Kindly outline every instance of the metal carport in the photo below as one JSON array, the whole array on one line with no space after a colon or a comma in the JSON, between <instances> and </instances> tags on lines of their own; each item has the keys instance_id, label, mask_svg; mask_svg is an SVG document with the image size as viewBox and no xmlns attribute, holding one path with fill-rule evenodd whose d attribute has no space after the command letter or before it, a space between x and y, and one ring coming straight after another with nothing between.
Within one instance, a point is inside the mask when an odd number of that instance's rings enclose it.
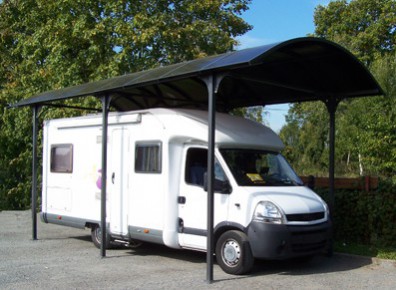
<instances>
[{"instance_id":1,"label":"metal carport","mask_svg":"<svg viewBox=\"0 0 396 290\"><path fill-rule=\"evenodd\" d=\"M195 108L208 110L208 219L207 260L207 282L213 281L213 205L215 111L227 112L239 107L322 100L326 105L330 116L330 147L329 166L330 188L330 209L334 207L334 160L335 114L338 103L345 98L382 95L383 91L368 70L349 52L337 44L318 38L299 38L283 42L212 56L191 61L130 74L95 82L42 93L16 103L12 107L29 106L33 108L33 160L32 199L33 239L37 239L36 203L37 199L37 150L38 116L39 108L43 106L63 106L59 101L76 97L93 96L102 100L103 131L102 140L102 169L101 222L103 242L106 229L106 202L107 116L110 109L121 111L158 107L166 107ZM102 242L101 256L105 256L105 249Z\"/></svg>"}]
</instances>

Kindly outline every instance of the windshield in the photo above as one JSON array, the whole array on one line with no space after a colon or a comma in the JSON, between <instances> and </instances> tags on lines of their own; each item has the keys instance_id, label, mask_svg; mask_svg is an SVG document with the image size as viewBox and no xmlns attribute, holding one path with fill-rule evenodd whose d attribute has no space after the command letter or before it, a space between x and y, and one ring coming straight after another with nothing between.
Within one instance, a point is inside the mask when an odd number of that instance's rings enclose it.
<instances>
[{"instance_id":1,"label":"windshield","mask_svg":"<svg viewBox=\"0 0 396 290\"><path fill-rule=\"evenodd\" d=\"M245 149L219 149L233 175L238 184L244 186L300 186L304 184L281 154L259 150Z\"/></svg>"}]
</instances>

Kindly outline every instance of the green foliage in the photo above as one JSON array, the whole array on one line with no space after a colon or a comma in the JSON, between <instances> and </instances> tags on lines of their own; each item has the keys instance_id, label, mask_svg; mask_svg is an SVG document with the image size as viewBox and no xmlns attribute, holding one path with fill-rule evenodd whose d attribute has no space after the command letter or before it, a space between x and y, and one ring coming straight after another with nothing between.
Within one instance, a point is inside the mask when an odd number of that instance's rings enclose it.
<instances>
[{"instance_id":1,"label":"green foliage","mask_svg":"<svg viewBox=\"0 0 396 290\"><path fill-rule=\"evenodd\" d=\"M367 64L371 63L377 55L382 55L395 50L396 36L395 24L396 22L396 0L383 0L379 1L367 0L339 0L330 2L327 7L320 5L316 8L314 18L315 26L315 35L332 40L348 48L354 54Z\"/></svg>"},{"instance_id":2,"label":"green foliage","mask_svg":"<svg viewBox=\"0 0 396 290\"><path fill-rule=\"evenodd\" d=\"M349 50L367 65L386 93L384 97L375 97L343 100L339 105L336 114L336 138L335 167L336 175L348 175L375 174L386 178L390 183L381 182L381 187L378 191L369 193L357 191L339 190L335 192L335 208L334 217L335 239L346 245L353 244L364 244L373 246L374 251L383 245L395 248L396 232L396 182L395 178L396 168L396 54L396 0L375 1L369 0L331 1L328 6L317 6L314 17L315 25L315 35L337 42ZM328 155L328 143L329 127L326 107L320 103L294 104L287 117L287 124L281 131L281 136L286 145L286 152L299 174L327 175L326 159ZM321 195L328 200L327 191L323 191Z\"/></svg>"},{"instance_id":3,"label":"green foliage","mask_svg":"<svg viewBox=\"0 0 396 290\"><path fill-rule=\"evenodd\" d=\"M386 93L386 96L344 100L339 104L336 114L336 138L335 167L336 175L346 175L373 174L386 177L388 182L382 181L379 189L374 192L336 190L335 194L334 221L335 239L343 245L358 244L370 245L374 251L385 246L395 247L396 233L396 184L395 180L396 166L396 56L395 52L396 14L396 1L392 0L376 1L366 0L332 1L327 7L318 6L315 12L315 35L337 42L348 49L367 65ZM327 167L329 123L325 106L321 103L310 103L306 104L293 104L286 119L287 123L281 131L281 137L286 145L285 153L300 174L327 175ZM329 200L327 191L320 192L325 200Z\"/></svg>"},{"instance_id":4,"label":"green foliage","mask_svg":"<svg viewBox=\"0 0 396 290\"><path fill-rule=\"evenodd\" d=\"M24 209L29 206L30 182L27 181L27 177L31 176L31 137L30 133L31 129L30 123L25 120L31 120L31 112L26 109L15 112L2 108L1 122L5 122L1 124L0 141L1 154L0 161L0 209Z\"/></svg>"},{"instance_id":5,"label":"green foliage","mask_svg":"<svg viewBox=\"0 0 396 290\"><path fill-rule=\"evenodd\" d=\"M396 20L396 0L377 1L365 0L354 0L350 1L331 1L328 6L318 6L315 13L316 36L324 37L337 42L352 51L360 60L369 65L370 70L386 93L384 97L375 97L343 100L338 106L336 114L336 130L335 173L340 176L377 175L392 179L396 183L396 54L395 46ZM285 153L299 174L304 175L310 174L319 176L327 174L329 125L327 111L323 103L314 103L310 104L293 104L286 119L287 125L279 132L286 145Z\"/></svg>"},{"instance_id":6,"label":"green foliage","mask_svg":"<svg viewBox=\"0 0 396 290\"><path fill-rule=\"evenodd\" d=\"M363 122L362 138L360 139L367 144L362 149L367 167L367 171L393 178L394 183L396 184L396 93L396 52L393 53L379 59L373 63L371 70L387 95L373 99L368 99L364 101L365 111L361 112L367 116Z\"/></svg>"},{"instance_id":7,"label":"green foliage","mask_svg":"<svg viewBox=\"0 0 396 290\"><path fill-rule=\"evenodd\" d=\"M234 37L244 34L252 27L239 17L243 11L247 10L251 0L204 0L200 1L186 0L65 0L52 1L40 0L7 0L0 4L0 110L2 114L0 120L0 209L22 209L29 206L31 184L31 111L27 109L19 110L6 110L7 105L41 92L107 78L128 73L232 50L237 43ZM70 116L82 113L65 109L42 109L39 120ZM65 104L96 108L100 105L95 98L85 98L81 100L70 100Z\"/></svg>"},{"instance_id":8,"label":"green foliage","mask_svg":"<svg viewBox=\"0 0 396 290\"><path fill-rule=\"evenodd\" d=\"M286 119L287 125L282 128L279 135L285 144L284 154L294 167L297 172L302 175L318 175L318 173L325 172L328 167L328 123L329 123L327 110L324 104L319 102L312 102L308 103L301 103L293 104L290 108Z\"/></svg>"},{"instance_id":9,"label":"green foliage","mask_svg":"<svg viewBox=\"0 0 396 290\"><path fill-rule=\"evenodd\" d=\"M249 0L185 1L159 1L155 0L105 1L90 0L78 1L67 0L63 1L25 0L27 1L7 1L0 6L0 14L2 65L8 76L7 82L16 81L15 85L23 85L25 95L49 89L54 89L131 72L138 71L166 64L173 63L231 50L236 43L233 37L242 34L252 28L237 15L248 8Z\"/></svg>"},{"instance_id":10,"label":"green foliage","mask_svg":"<svg viewBox=\"0 0 396 290\"><path fill-rule=\"evenodd\" d=\"M347 244L354 243L377 246L386 246L395 247L396 235L396 186L382 182L382 186L377 191L373 192L342 190L336 190L335 195L334 228L334 234L336 240ZM325 200L328 199L328 191L319 192Z\"/></svg>"},{"instance_id":11,"label":"green foliage","mask_svg":"<svg viewBox=\"0 0 396 290\"><path fill-rule=\"evenodd\" d=\"M336 241L334 247L334 251L338 252L351 254L365 256L374 257L382 259L389 259L396 260L396 247L386 247L379 245L370 245L360 244L348 242L349 243Z\"/></svg>"}]
</instances>

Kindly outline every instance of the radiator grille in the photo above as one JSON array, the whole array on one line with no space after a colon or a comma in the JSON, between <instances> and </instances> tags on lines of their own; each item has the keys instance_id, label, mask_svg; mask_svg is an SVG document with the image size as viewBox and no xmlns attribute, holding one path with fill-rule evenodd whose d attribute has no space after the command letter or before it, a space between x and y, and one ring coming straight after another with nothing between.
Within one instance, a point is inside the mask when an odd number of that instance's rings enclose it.
<instances>
[{"instance_id":1,"label":"radiator grille","mask_svg":"<svg viewBox=\"0 0 396 290\"><path fill-rule=\"evenodd\" d=\"M325 214L324 212L315 212L317 213L299 214L292 214L286 215L287 220L290 221L310 221L319 220L324 218Z\"/></svg>"}]
</instances>

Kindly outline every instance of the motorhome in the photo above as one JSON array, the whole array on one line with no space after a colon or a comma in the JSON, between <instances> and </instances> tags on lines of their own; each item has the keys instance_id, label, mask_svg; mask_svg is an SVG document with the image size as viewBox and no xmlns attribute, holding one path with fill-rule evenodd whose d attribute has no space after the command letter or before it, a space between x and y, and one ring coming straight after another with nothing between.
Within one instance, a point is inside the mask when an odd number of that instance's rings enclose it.
<instances>
[{"instance_id":1,"label":"motorhome","mask_svg":"<svg viewBox=\"0 0 396 290\"><path fill-rule=\"evenodd\" d=\"M208 130L206 111L179 109L151 109L142 111L109 113L108 122L107 216L106 221L108 242L121 241L135 245L145 242L162 244L172 248L206 251L207 243L207 202L206 181ZM331 225L328 206L318 195L304 185L280 152L284 146L279 137L269 128L255 121L217 112L215 138L214 229L215 253L217 262L226 273L242 274L251 270L254 259L286 259L298 257L308 257L328 250L331 239ZM49 120L44 122L42 210L41 218L44 222L91 229L93 242L100 248L100 220L101 178L102 118L100 114L80 117Z\"/></svg>"}]
</instances>

